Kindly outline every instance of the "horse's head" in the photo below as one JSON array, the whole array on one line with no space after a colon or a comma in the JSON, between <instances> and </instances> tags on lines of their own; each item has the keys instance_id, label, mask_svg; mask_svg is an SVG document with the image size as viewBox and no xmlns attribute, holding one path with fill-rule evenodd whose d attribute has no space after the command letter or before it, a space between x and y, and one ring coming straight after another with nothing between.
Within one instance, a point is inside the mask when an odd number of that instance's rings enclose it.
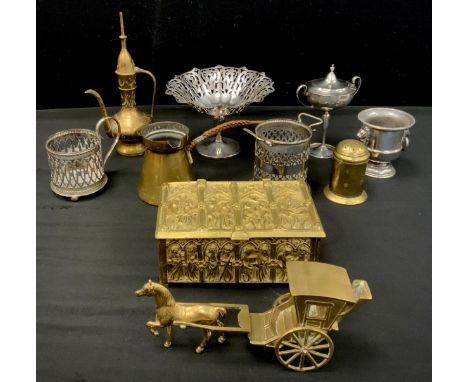
<instances>
[{"instance_id":1,"label":"horse's head","mask_svg":"<svg viewBox=\"0 0 468 382\"><path fill-rule=\"evenodd\" d=\"M135 291L136 296L140 297L145 296L154 296L155 298L156 304L158 307L163 306L172 306L176 303L172 295L168 289L162 285L158 283L154 282L149 279L143 286L141 289Z\"/></svg>"},{"instance_id":2,"label":"horse's head","mask_svg":"<svg viewBox=\"0 0 468 382\"><path fill-rule=\"evenodd\" d=\"M158 284L154 282L149 279L148 282L145 283L142 288L135 291L135 295L139 297L146 296L153 296L155 293L155 285Z\"/></svg>"}]
</instances>

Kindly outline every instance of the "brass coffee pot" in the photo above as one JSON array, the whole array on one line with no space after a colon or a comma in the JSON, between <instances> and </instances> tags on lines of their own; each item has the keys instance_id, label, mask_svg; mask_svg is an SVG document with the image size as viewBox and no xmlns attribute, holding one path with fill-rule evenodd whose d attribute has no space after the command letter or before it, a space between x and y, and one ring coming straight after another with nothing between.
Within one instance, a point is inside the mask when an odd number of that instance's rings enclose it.
<instances>
[{"instance_id":1,"label":"brass coffee pot","mask_svg":"<svg viewBox=\"0 0 468 382\"><path fill-rule=\"evenodd\" d=\"M140 130L143 143L147 149L144 155L143 163L137 190L140 198L145 202L152 205L159 205L162 197L162 184L166 182L183 181L189 181L194 180L191 167L193 161L188 147L189 131L188 127L178 122L164 121L151 124Z\"/></svg>"},{"instance_id":2,"label":"brass coffee pot","mask_svg":"<svg viewBox=\"0 0 468 382\"><path fill-rule=\"evenodd\" d=\"M121 128L121 136L116 149L119 154L126 156L136 156L141 155L146 151L138 131L143 127L149 124L153 121L155 95L156 93L156 78L151 72L140 68L135 65L131 56L126 47L126 41L127 37L124 30L123 13L119 11L121 34L119 37L121 41L121 50L118 58L116 71L121 98L122 109L113 116L119 123ZM153 92L151 112L149 115L139 110L136 105L136 74L143 73L149 75L153 81ZM84 92L95 96L99 104L103 117L109 117L102 98L96 91L89 89ZM106 119L106 131L108 134L113 131L111 119Z\"/></svg>"}]
</instances>

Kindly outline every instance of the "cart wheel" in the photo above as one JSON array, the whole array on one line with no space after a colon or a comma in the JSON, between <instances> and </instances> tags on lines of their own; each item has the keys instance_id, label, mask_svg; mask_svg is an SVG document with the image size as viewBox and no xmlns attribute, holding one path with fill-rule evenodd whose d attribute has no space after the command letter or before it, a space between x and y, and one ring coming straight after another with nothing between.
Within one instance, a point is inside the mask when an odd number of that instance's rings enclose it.
<instances>
[{"instance_id":1,"label":"cart wheel","mask_svg":"<svg viewBox=\"0 0 468 382\"><path fill-rule=\"evenodd\" d=\"M318 369L326 364L330 361L333 354L334 346L332 341L328 334L321 330L316 328L306 327L302 327L293 329L285 333L277 342L275 346L275 352L278 359L281 364L290 369L297 371L310 371Z\"/></svg>"}]
</instances>

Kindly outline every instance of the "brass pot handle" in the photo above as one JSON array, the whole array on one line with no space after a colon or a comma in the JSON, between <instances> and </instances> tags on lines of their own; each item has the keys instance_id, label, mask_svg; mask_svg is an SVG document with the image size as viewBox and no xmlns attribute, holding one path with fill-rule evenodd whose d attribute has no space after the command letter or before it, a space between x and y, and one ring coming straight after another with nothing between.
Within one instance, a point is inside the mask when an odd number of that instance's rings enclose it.
<instances>
[{"instance_id":1,"label":"brass pot handle","mask_svg":"<svg viewBox=\"0 0 468 382\"><path fill-rule=\"evenodd\" d=\"M146 74L152 78L153 82L153 92L152 101L151 113L150 115L153 120L155 101L156 90L157 84L156 79L154 75L149 71L144 69L138 68L140 67L135 67L136 74L137 73L141 73Z\"/></svg>"},{"instance_id":2,"label":"brass pot handle","mask_svg":"<svg viewBox=\"0 0 468 382\"><path fill-rule=\"evenodd\" d=\"M113 117L111 117L107 116L102 118L97 122L95 130L98 137L100 138L99 128L101 127L103 123L113 119L116 123L117 127L116 132L112 126L112 131L109 131L108 135L114 137L116 137L115 138L110 148L106 154L103 161L103 169L108 159L118 142L121 134L121 129L118 120ZM105 132L107 135L107 131L105 127Z\"/></svg>"},{"instance_id":3,"label":"brass pot handle","mask_svg":"<svg viewBox=\"0 0 468 382\"><path fill-rule=\"evenodd\" d=\"M310 107L310 105L305 104L300 98L300 93L299 93L301 89L305 88L306 90L307 86L304 84L302 84L297 88L296 93L296 97L298 100L303 106Z\"/></svg>"},{"instance_id":4,"label":"brass pot handle","mask_svg":"<svg viewBox=\"0 0 468 382\"><path fill-rule=\"evenodd\" d=\"M246 126L256 124L264 122L260 120L234 120L232 121L224 122L206 131L201 135L195 138L191 141L187 147L187 150L190 151L197 145L206 139L219 133L225 130L236 127Z\"/></svg>"},{"instance_id":5,"label":"brass pot handle","mask_svg":"<svg viewBox=\"0 0 468 382\"><path fill-rule=\"evenodd\" d=\"M356 86L356 90L354 94L355 95L359 90L360 89L362 80L361 77L357 76L354 76L351 81L353 84L354 85ZM359 81L358 85L356 85L355 81Z\"/></svg>"}]
</instances>

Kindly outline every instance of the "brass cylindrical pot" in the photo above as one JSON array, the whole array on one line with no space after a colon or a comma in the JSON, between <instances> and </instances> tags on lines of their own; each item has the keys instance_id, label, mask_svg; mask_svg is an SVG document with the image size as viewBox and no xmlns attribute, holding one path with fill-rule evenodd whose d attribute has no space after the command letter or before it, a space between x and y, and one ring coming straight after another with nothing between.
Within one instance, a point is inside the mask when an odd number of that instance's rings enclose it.
<instances>
[{"instance_id":1,"label":"brass cylindrical pot","mask_svg":"<svg viewBox=\"0 0 468 382\"><path fill-rule=\"evenodd\" d=\"M336 203L347 205L354 205L364 203L367 199L367 194L364 188L364 180L366 169L370 154L367 148L362 142L352 139L345 139L338 144L334 152L333 164L331 177L329 185L325 187L324 192L325 196L330 200Z\"/></svg>"},{"instance_id":2,"label":"brass cylindrical pot","mask_svg":"<svg viewBox=\"0 0 468 382\"><path fill-rule=\"evenodd\" d=\"M159 122L151 124L141 130L140 133L143 143L146 147L142 168L138 185L138 196L145 202L152 205L159 205L161 201L163 183L168 182L190 181L194 180L191 167L192 161L190 153L187 149L189 128L184 125L176 122Z\"/></svg>"}]
</instances>

